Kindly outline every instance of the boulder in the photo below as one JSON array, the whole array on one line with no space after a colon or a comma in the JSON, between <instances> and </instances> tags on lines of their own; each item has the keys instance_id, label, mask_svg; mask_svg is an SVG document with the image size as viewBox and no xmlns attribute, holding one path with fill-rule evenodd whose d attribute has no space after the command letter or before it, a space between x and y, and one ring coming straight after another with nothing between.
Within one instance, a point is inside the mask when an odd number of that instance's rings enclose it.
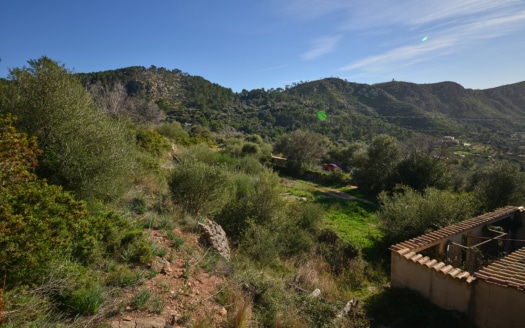
<instances>
[{"instance_id":1,"label":"boulder","mask_svg":"<svg viewBox=\"0 0 525 328\"><path fill-rule=\"evenodd\" d=\"M142 318L140 319L136 319L136 328L164 328L166 325L165 320L161 318Z\"/></svg>"},{"instance_id":2,"label":"boulder","mask_svg":"<svg viewBox=\"0 0 525 328\"><path fill-rule=\"evenodd\" d=\"M170 262L164 259L157 256L151 265L151 269L156 272L158 273L167 274L170 270Z\"/></svg>"},{"instance_id":3,"label":"boulder","mask_svg":"<svg viewBox=\"0 0 525 328\"><path fill-rule=\"evenodd\" d=\"M213 248L224 258L229 261L231 260L230 250L228 240L225 232L221 226L215 222L208 219L203 223L199 223L203 231L201 237L201 241Z\"/></svg>"}]
</instances>

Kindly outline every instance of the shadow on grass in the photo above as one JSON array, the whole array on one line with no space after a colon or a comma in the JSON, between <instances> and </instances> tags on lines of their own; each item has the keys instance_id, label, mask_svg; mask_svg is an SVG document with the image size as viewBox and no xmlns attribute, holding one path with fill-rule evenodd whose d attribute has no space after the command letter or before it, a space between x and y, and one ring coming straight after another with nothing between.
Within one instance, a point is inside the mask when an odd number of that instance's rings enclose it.
<instances>
[{"instance_id":1,"label":"shadow on grass","mask_svg":"<svg viewBox=\"0 0 525 328\"><path fill-rule=\"evenodd\" d=\"M456 311L446 310L440 308L434 305L417 293L407 289L395 288L386 288L383 292L374 295L366 299L365 310L371 322L371 327L386 327L393 328L418 327L439 328L443 327L452 328L456 327L460 328L475 328L476 326L468 320L465 314Z\"/></svg>"}]
</instances>

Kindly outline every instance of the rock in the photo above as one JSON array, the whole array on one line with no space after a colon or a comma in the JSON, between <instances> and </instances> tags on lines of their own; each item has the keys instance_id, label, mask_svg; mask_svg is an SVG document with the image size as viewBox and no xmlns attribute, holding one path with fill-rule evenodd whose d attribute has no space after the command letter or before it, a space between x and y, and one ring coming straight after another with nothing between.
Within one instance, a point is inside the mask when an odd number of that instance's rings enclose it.
<instances>
[{"instance_id":1,"label":"rock","mask_svg":"<svg viewBox=\"0 0 525 328\"><path fill-rule=\"evenodd\" d=\"M166 324L164 319L160 318L142 318L136 320L136 328L164 328Z\"/></svg>"},{"instance_id":2,"label":"rock","mask_svg":"<svg viewBox=\"0 0 525 328\"><path fill-rule=\"evenodd\" d=\"M203 232L201 236L201 240L206 244L217 250L220 255L224 258L229 261L231 260L230 250L228 240L226 234L220 225L208 219L207 218L205 223L199 223L199 224L203 230Z\"/></svg>"},{"instance_id":3,"label":"rock","mask_svg":"<svg viewBox=\"0 0 525 328\"><path fill-rule=\"evenodd\" d=\"M169 315L169 319L167 320L167 324L172 326L176 324L180 316L179 315L177 312L171 312Z\"/></svg>"},{"instance_id":4,"label":"rock","mask_svg":"<svg viewBox=\"0 0 525 328\"><path fill-rule=\"evenodd\" d=\"M354 299L353 299L349 301L337 316L339 318L343 317L349 314L353 307L357 306L358 301Z\"/></svg>"},{"instance_id":5,"label":"rock","mask_svg":"<svg viewBox=\"0 0 525 328\"><path fill-rule=\"evenodd\" d=\"M122 323L121 321L119 328L136 328L136 324L135 321L123 321Z\"/></svg>"},{"instance_id":6,"label":"rock","mask_svg":"<svg viewBox=\"0 0 525 328\"><path fill-rule=\"evenodd\" d=\"M171 271L170 268L170 262L166 260L159 257L156 257L151 265L151 269L156 272L159 273L166 274Z\"/></svg>"},{"instance_id":7,"label":"rock","mask_svg":"<svg viewBox=\"0 0 525 328\"><path fill-rule=\"evenodd\" d=\"M320 288L319 290L318 288L314 290L309 296L313 298L315 298L319 297L319 296L321 293Z\"/></svg>"}]
</instances>

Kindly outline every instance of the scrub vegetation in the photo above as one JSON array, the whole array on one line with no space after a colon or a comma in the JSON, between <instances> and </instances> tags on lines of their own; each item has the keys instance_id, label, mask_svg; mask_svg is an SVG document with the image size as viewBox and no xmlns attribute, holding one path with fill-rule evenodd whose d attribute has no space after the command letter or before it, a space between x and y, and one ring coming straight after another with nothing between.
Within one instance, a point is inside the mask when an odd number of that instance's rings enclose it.
<instances>
[{"instance_id":1,"label":"scrub vegetation","mask_svg":"<svg viewBox=\"0 0 525 328\"><path fill-rule=\"evenodd\" d=\"M408 105L391 85L366 86L333 79L298 84L284 90L254 90L235 93L198 77L158 68L133 68L90 74L75 74L47 57L29 61L27 67L12 69L9 79L0 81L0 307L0 327L108 327L111 320L133 312L168 317L167 304L187 298L200 301L181 312L172 324L189 327L329 327L409 326L425 322L428 327L468 327L464 315L435 308L410 292L389 288L389 245L508 204L521 205L525 197L523 163L500 154L520 148L513 142L503 144L503 137L485 122L465 127L495 142L463 146L442 142L442 132L460 132L459 122L450 117L437 123L413 105ZM232 260L226 262L219 254L196 242L200 224L209 219L219 223L228 235ZM191 282L203 272L218 279L210 297L203 298L193 293ZM158 262L181 267L177 273L178 289L158 278L167 268L153 269ZM199 305L209 301L225 310L221 316L204 315ZM399 114L407 110L423 119L416 122L399 121ZM348 314L338 315L350 300L358 300ZM322 163L334 163L343 170L324 171ZM317 120L316 110L324 111L323 121ZM398 113L381 120L388 109ZM389 89L399 100L384 95ZM150 79L154 70L160 79ZM472 113L481 109L466 106Z\"/></svg>"}]
</instances>

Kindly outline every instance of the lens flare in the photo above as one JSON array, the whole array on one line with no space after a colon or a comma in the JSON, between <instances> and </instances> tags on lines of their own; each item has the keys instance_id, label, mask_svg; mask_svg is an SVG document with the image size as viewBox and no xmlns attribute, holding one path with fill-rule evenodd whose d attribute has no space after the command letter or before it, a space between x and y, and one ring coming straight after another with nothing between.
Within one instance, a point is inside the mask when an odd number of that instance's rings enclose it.
<instances>
[{"instance_id":1,"label":"lens flare","mask_svg":"<svg viewBox=\"0 0 525 328\"><path fill-rule=\"evenodd\" d=\"M321 121L325 121L327 117L326 113L323 111L318 111L317 114L318 119Z\"/></svg>"},{"instance_id":2,"label":"lens flare","mask_svg":"<svg viewBox=\"0 0 525 328\"><path fill-rule=\"evenodd\" d=\"M422 42L426 42L428 40L428 36L424 36L421 40Z\"/></svg>"}]
</instances>

